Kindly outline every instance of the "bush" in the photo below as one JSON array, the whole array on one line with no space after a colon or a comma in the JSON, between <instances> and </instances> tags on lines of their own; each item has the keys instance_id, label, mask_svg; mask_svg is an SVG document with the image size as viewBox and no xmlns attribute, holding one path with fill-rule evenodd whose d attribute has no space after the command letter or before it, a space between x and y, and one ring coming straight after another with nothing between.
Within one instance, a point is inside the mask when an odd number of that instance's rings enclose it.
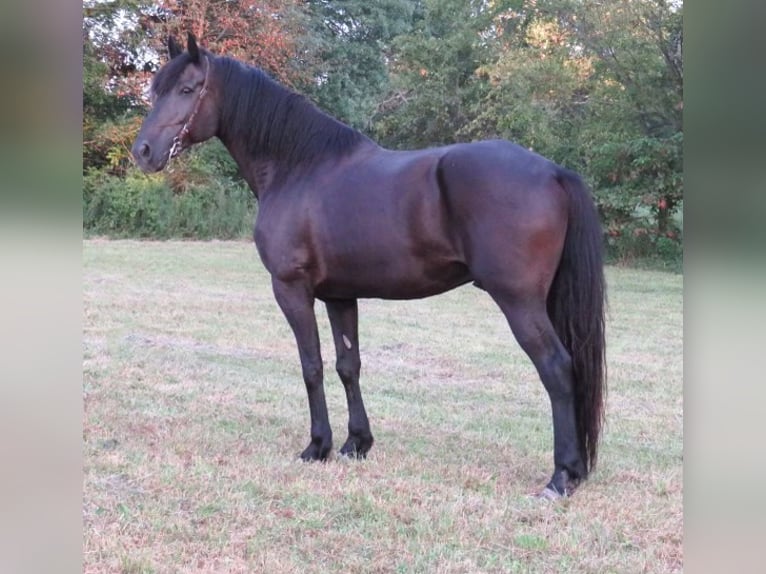
<instances>
[{"instance_id":1,"label":"bush","mask_svg":"<svg viewBox=\"0 0 766 574\"><path fill-rule=\"evenodd\" d=\"M612 226L607 229L605 240L607 261L614 264L641 267L660 268L680 272L683 264L683 250L680 230L671 231L664 234L659 234L651 227L638 221L620 226Z\"/></svg>"},{"instance_id":2,"label":"bush","mask_svg":"<svg viewBox=\"0 0 766 574\"><path fill-rule=\"evenodd\" d=\"M182 193L174 193L163 175L146 176L136 171L129 171L123 179L100 171L92 171L84 177L83 196L83 226L86 234L116 237L221 239L242 238L250 235L256 208L252 193L243 182L236 182L228 178L208 178L189 187Z\"/></svg>"}]
</instances>

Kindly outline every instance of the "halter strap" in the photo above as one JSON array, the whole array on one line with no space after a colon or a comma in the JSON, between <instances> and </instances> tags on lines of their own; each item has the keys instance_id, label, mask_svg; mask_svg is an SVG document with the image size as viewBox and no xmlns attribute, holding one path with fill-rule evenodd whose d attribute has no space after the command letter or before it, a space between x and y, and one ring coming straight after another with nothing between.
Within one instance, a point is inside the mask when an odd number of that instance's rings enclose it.
<instances>
[{"instance_id":1,"label":"halter strap","mask_svg":"<svg viewBox=\"0 0 766 574\"><path fill-rule=\"evenodd\" d=\"M192 112L177 135L173 139L171 147L168 153L168 163L183 150L183 141L189 133L191 128L192 123L196 116L200 108L203 98L207 92L208 81L210 66L209 59L205 55L205 75L203 84Z\"/></svg>"}]
</instances>

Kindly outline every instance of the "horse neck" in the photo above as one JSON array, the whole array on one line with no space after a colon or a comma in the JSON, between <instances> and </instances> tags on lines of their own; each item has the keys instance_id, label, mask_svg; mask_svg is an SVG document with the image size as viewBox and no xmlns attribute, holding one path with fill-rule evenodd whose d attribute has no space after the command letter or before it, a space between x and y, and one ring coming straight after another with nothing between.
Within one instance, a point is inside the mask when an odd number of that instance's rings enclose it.
<instances>
[{"instance_id":1,"label":"horse neck","mask_svg":"<svg viewBox=\"0 0 766 574\"><path fill-rule=\"evenodd\" d=\"M258 70L224 58L224 71L219 75L221 100L218 138L224 143L257 196L272 184L283 180L289 175L310 170L324 160L348 154L362 143L373 143L364 135L321 111L303 97L280 85Z\"/></svg>"}]
</instances>

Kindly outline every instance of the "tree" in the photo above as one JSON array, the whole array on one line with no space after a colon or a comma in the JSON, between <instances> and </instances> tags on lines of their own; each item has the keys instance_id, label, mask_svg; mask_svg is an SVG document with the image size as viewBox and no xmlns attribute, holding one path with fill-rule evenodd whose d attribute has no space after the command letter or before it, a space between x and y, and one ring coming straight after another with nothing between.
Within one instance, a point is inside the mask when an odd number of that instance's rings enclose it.
<instances>
[{"instance_id":1,"label":"tree","mask_svg":"<svg viewBox=\"0 0 766 574\"><path fill-rule=\"evenodd\" d=\"M679 233L672 216L682 206L683 192L682 159L683 136L682 125L683 96L682 35L682 5L661 0L617 0L607 5L584 2L580 8L580 19L576 22L570 18L570 25L580 33L578 40L594 58L598 82L593 85L588 119L581 134L588 152L586 160L604 218L610 223L612 236L627 234L640 235L648 233L654 242L662 238L678 239Z\"/></svg>"},{"instance_id":2,"label":"tree","mask_svg":"<svg viewBox=\"0 0 766 574\"><path fill-rule=\"evenodd\" d=\"M118 0L107 2L88 0L83 4L83 159L83 167L85 171L92 168L107 169L121 175L128 165L129 147L138 128L135 113L144 104L141 95L144 83L149 79L148 70L139 67L139 47L142 41L141 35L129 33L126 23L133 12L143 9L143 3L127 0Z\"/></svg>"},{"instance_id":3,"label":"tree","mask_svg":"<svg viewBox=\"0 0 766 574\"><path fill-rule=\"evenodd\" d=\"M380 105L375 127L376 135L385 143L394 147L422 147L430 145L451 143L459 140L462 128L470 122L471 103L479 98L486 85L485 80L475 74L476 69L486 63L490 54L489 45L482 35L489 21L490 13L486 1L427 0L418 6L412 32L396 38L389 64L393 78L391 91Z\"/></svg>"},{"instance_id":4,"label":"tree","mask_svg":"<svg viewBox=\"0 0 766 574\"><path fill-rule=\"evenodd\" d=\"M84 169L104 168L117 175L123 175L130 165L130 146L140 128L140 118L147 105L147 91L152 75L167 58L167 39L170 34L183 38L189 30L197 35L201 44L217 53L230 55L262 67L284 83L291 84L308 81L314 75L306 57L303 32L307 22L302 2L298 0L155 0L85 0L83 17L84 77L83 131L85 143L83 153ZM207 151L207 156L218 165L232 166L220 157L225 154ZM187 165L182 157L178 163Z\"/></svg>"},{"instance_id":5,"label":"tree","mask_svg":"<svg viewBox=\"0 0 766 574\"><path fill-rule=\"evenodd\" d=\"M498 5L490 31L493 42L493 60L476 71L488 79L488 86L482 98L473 102L473 119L463 132L474 138L502 137L519 143L574 169L582 169L577 133L582 129L591 81L594 72L592 58L578 49L575 35L563 25L558 18L535 2L511 2Z\"/></svg>"},{"instance_id":6,"label":"tree","mask_svg":"<svg viewBox=\"0 0 766 574\"><path fill-rule=\"evenodd\" d=\"M376 2L361 0L308 0L312 24L313 51L318 63L315 80L303 87L321 107L331 112L340 119L360 129L370 130L373 116L380 101L389 87L389 72L387 62L390 56L392 40L397 36L410 30L415 3L411 0L384 0Z\"/></svg>"},{"instance_id":7,"label":"tree","mask_svg":"<svg viewBox=\"0 0 766 574\"><path fill-rule=\"evenodd\" d=\"M167 37L173 35L178 38L185 38L188 31L193 33L201 45L218 54L225 54L262 68L282 82L290 85L306 80L312 74L304 47L307 20L303 1L297 0L156 0L153 12L142 15L141 22L150 32L151 45L157 53L164 56Z\"/></svg>"}]
</instances>

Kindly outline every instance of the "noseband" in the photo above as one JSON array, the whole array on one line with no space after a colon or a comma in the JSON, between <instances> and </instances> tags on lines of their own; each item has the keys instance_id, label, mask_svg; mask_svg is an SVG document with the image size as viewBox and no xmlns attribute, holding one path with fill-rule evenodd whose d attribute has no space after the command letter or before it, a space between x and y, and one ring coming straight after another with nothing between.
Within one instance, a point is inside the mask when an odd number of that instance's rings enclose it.
<instances>
[{"instance_id":1,"label":"noseband","mask_svg":"<svg viewBox=\"0 0 766 574\"><path fill-rule=\"evenodd\" d=\"M200 108L203 98L207 92L208 81L210 65L208 57L205 55L205 64L206 66L203 84L192 112L177 135L173 139L171 147L168 153L168 157L167 164L173 158L182 152L184 148L183 141L189 133L191 128L192 123Z\"/></svg>"}]
</instances>

